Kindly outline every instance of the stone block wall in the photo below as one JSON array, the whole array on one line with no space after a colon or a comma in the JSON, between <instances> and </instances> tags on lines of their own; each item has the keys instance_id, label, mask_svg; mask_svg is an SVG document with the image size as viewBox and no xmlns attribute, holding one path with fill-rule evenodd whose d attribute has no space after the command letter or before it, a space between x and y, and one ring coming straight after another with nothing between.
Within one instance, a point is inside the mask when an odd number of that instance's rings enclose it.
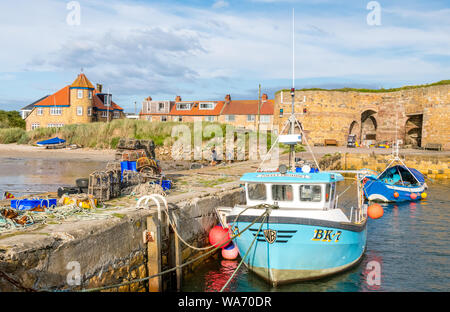
<instances>
[{"instance_id":1,"label":"stone block wall","mask_svg":"<svg viewBox=\"0 0 450 312\"><path fill-rule=\"evenodd\" d=\"M376 126L376 141L394 141L395 137L404 141L407 137L406 126L408 119L422 116L423 122L420 132L423 146L429 143L441 143L444 149L450 149L450 84L410 89L392 92L320 91L295 91L295 111L297 119L301 122L310 142L323 144L325 139L336 139L339 145L345 145L353 122L359 143L363 140L361 129L365 129L362 118L369 116L375 120ZM276 93L274 111L274 127L280 131L283 125L291 113L291 96L289 91L284 90ZM280 117L280 109L284 111Z\"/></svg>"},{"instance_id":2,"label":"stone block wall","mask_svg":"<svg viewBox=\"0 0 450 312\"><path fill-rule=\"evenodd\" d=\"M47 225L28 233L17 233L0 237L0 270L22 285L17 287L0 277L0 291L24 291L21 287L41 290L80 290L118 284L148 276L147 245L143 243L142 234L147 227L147 217L156 214L154 209L136 209L129 208L129 212L121 210L117 217L101 220L79 221L72 224ZM245 200L242 188L234 186L226 189L221 189L187 200L169 200L170 208L178 220L180 236L194 246L203 247L208 245L208 232L217 222L215 207L222 206L232 206ZM67 284L68 275L73 268L69 264L74 261L80 264L81 286L71 286ZM128 291L135 292L148 290L148 281L108 289L104 291ZM206 252L194 250L182 244L182 264ZM202 264L203 259L183 268L183 274L193 274L195 268ZM163 256L163 265L173 267L173 260Z\"/></svg>"}]
</instances>

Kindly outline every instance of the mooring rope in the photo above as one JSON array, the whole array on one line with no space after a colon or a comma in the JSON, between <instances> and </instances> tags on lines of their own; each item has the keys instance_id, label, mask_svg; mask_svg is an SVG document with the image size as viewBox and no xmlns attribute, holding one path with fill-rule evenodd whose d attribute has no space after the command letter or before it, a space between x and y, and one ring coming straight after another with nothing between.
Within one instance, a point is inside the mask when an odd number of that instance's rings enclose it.
<instances>
[{"instance_id":1,"label":"mooring rope","mask_svg":"<svg viewBox=\"0 0 450 312\"><path fill-rule=\"evenodd\" d=\"M142 282L149 280L153 278L158 277L184 267L192 263L197 261L202 258L210 255L214 252L226 245L239 235L243 233L260 220L262 217L267 215L267 208L265 212L258 217L250 224L245 228L237 234L235 234L229 239L220 245L213 249L191 260L180 265L176 266L172 268L158 273L147 277L128 281L123 283L112 285L94 288L88 289L83 289L78 292L94 292L113 288L117 288L119 287Z\"/></svg>"},{"instance_id":2,"label":"mooring rope","mask_svg":"<svg viewBox=\"0 0 450 312\"><path fill-rule=\"evenodd\" d=\"M239 264L228 280L225 284L220 291L221 292L223 292L225 288L226 288L240 268L242 264L245 260L258 236L267 217L270 213L270 208L266 208L266 210L263 215L264 215L264 218L260 225L260 226L252 242L246 252L244 256L241 260Z\"/></svg>"}]
</instances>

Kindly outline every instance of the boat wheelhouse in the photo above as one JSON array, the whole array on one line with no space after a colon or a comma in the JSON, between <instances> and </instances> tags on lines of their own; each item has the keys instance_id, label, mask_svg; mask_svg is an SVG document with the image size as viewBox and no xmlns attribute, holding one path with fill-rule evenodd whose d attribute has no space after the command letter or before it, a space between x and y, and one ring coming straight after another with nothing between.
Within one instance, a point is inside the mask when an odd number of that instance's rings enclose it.
<instances>
[{"instance_id":1,"label":"boat wheelhouse","mask_svg":"<svg viewBox=\"0 0 450 312\"><path fill-rule=\"evenodd\" d=\"M240 181L245 183L247 205L252 206L263 204L270 204L281 208L302 209L311 209L326 210L335 208L336 187L336 183L343 180L342 174L336 173L329 173L325 172L315 173L293 173L291 172L283 174L279 172L258 172L254 173L247 173L242 176Z\"/></svg>"}]
</instances>

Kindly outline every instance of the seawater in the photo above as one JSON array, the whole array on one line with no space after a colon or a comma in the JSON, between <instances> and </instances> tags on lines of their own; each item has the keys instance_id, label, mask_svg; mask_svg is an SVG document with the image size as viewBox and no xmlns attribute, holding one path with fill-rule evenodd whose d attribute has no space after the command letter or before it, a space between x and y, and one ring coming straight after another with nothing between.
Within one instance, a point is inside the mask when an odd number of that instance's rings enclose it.
<instances>
[{"instance_id":1,"label":"seawater","mask_svg":"<svg viewBox=\"0 0 450 312\"><path fill-rule=\"evenodd\" d=\"M435 292L446 292L450 290L450 182L428 182L427 199L416 202L408 202L396 204L382 204L385 214L379 219L375 220L369 219L367 227L368 231L367 248L361 262L349 270L320 280L301 282L273 287L247 269L243 264L225 291L236 292L312 292L363 292L367 291L412 292L416 291ZM208 262L198 268L193 276L183 281L183 291L190 292L195 291L202 292L219 291L226 283L238 266L240 259L231 261L222 259L219 255L217 260ZM341 204L352 202L352 192L354 197L355 191L351 189L342 196Z\"/></svg>"},{"instance_id":2,"label":"seawater","mask_svg":"<svg viewBox=\"0 0 450 312\"><path fill-rule=\"evenodd\" d=\"M88 178L90 173L96 170L100 170L105 168L107 162L103 161L81 160L36 159L11 158L0 158L0 200L6 190L17 197L42 192L56 191L61 186L74 186L77 178Z\"/></svg>"}]
</instances>

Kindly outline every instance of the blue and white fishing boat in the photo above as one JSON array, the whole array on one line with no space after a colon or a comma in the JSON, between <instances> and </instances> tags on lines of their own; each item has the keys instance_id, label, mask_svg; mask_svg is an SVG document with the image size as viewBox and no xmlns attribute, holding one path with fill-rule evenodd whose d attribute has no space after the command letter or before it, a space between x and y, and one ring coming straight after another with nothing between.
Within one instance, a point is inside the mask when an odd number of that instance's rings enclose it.
<instances>
[{"instance_id":1,"label":"blue and white fishing boat","mask_svg":"<svg viewBox=\"0 0 450 312\"><path fill-rule=\"evenodd\" d=\"M228 208L218 208L218 213L224 226L229 228L233 235L233 241L238 248L241 259L249 269L275 286L280 284L304 280L316 279L343 271L358 263L366 249L368 205L364 203L364 197L360 183L365 173L356 170L356 181L355 207L339 204L338 184L343 182L344 178L340 173L321 171L308 142L300 122L296 119L294 107L295 103L294 73L291 92L292 102L292 111L282 130L256 172L245 173L239 180L245 185L245 203ZM281 164L275 169L264 169L263 164L269 157L277 143L289 144L290 149L288 166ZM315 163L298 168L295 164L295 145L300 143L307 144Z\"/></svg>"},{"instance_id":2,"label":"blue and white fishing boat","mask_svg":"<svg viewBox=\"0 0 450 312\"><path fill-rule=\"evenodd\" d=\"M417 170L416 169L407 167L406 165L399 156L399 142L397 139L393 150L392 159L384 171L379 174L368 174L363 179L363 191L366 198L371 201L390 202L417 201L427 197L425 191L427 188L424 175ZM393 163L399 163L396 165Z\"/></svg>"},{"instance_id":3,"label":"blue and white fishing boat","mask_svg":"<svg viewBox=\"0 0 450 312\"><path fill-rule=\"evenodd\" d=\"M369 175L364 178L363 185L364 194L367 199L371 201L392 202L415 201L421 200L427 196L425 192L427 185L426 186L424 175L414 168L409 168L404 165L395 165L387 168L384 172L379 175Z\"/></svg>"}]
</instances>

